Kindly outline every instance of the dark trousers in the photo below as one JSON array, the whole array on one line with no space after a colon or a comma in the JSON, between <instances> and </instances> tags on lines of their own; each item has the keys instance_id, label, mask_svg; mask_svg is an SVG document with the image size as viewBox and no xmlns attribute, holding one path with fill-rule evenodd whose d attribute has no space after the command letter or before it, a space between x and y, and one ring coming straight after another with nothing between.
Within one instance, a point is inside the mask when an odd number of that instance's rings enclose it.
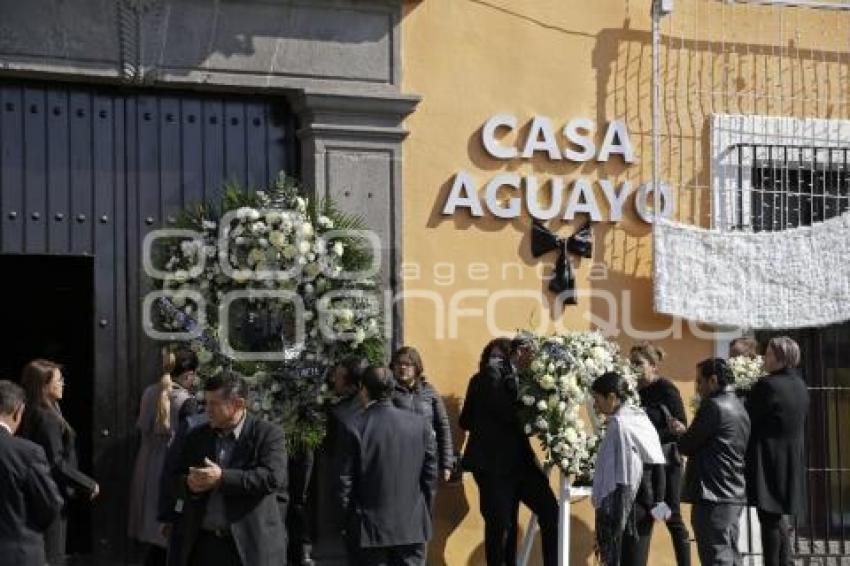
<instances>
[{"instance_id":1,"label":"dark trousers","mask_svg":"<svg viewBox=\"0 0 850 566\"><path fill-rule=\"evenodd\" d=\"M66 562L67 517L64 509L57 518L49 525L44 533L46 559L49 566L64 566Z\"/></svg>"},{"instance_id":2,"label":"dark trousers","mask_svg":"<svg viewBox=\"0 0 850 566\"><path fill-rule=\"evenodd\" d=\"M234 539L231 537L219 537L205 531L201 531L194 545L189 561L189 566L249 566L242 564Z\"/></svg>"},{"instance_id":3,"label":"dark trousers","mask_svg":"<svg viewBox=\"0 0 850 566\"><path fill-rule=\"evenodd\" d=\"M426 543L419 544L374 548L363 548L359 550L358 566L425 566Z\"/></svg>"},{"instance_id":4,"label":"dark trousers","mask_svg":"<svg viewBox=\"0 0 850 566\"><path fill-rule=\"evenodd\" d=\"M764 566L789 566L793 564L791 557L791 532L790 523L785 515L758 510L758 517L760 522L763 558Z\"/></svg>"},{"instance_id":5,"label":"dark trousers","mask_svg":"<svg viewBox=\"0 0 850 566\"><path fill-rule=\"evenodd\" d=\"M294 565L299 565L310 558L312 542L311 507L311 492L315 459L313 450L294 453L289 460L289 501L288 516L285 516L289 541L288 554L290 562Z\"/></svg>"},{"instance_id":6,"label":"dark trousers","mask_svg":"<svg viewBox=\"0 0 850 566\"><path fill-rule=\"evenodd\" d=\"M537 517L541 532L543 557L544 566L557 566L558 530L558 505L549 485L548 479L540 468L529 462L521 467L515 474L498 474L475 472L474 476L480 492L480 510L485 522L485 553L487 566L515 566L516 560L517 511L519 502L525 504Z\"/></svg>"},{"instance_id":7,"label":"dark trousers","mask_svg":"<svg viewBox=\"0 0 850 566\"><path fill-rule=\"evenodd\" d=\"M167 552L165 548L150 543L145 550L145 556L143 566L167 566Z\"/></svg>"},{"instance_id":8,"label":"dark trousers","mask_svg":"<svg viewBox=\"0 0 850 566\"><path fill-rule=\"evenodd\" d=\"M701 566L740 566L742 562L738 548L739 522L744 505L740 504L729 504L701 501L693 504L692 511L692 525L695 534Z\"/></svg>"},{"instance_id":9,"label":"dark trousers","mask_svg":"<svg viewBox=\"0 0 850 566\"><path fill-rule=\"evenodd\" d=\"M671 537L678 566L690 566L691 562L690 547L690 535L682 517L680 498L683 466L665 466L666 488L664 501L671 508L671 517L665 522ZM635 566L646 566L655 522L646 506L638 505L636 510L637 522L637 534L639 538L634 549L635 554L634 562Z\"/></svg>"}]
</instances>

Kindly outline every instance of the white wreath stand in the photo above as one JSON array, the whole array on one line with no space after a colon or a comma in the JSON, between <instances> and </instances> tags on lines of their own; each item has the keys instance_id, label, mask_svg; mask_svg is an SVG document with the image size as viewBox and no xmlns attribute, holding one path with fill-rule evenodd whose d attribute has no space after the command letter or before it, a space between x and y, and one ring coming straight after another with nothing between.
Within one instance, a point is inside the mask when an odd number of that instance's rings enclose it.
<instances>
[{"instance_id":1,"label":"white wreath stand","mask_svg":"<svg viewBox=\"0 0 850 566\"><path fill-rule=\"evenodd\" d=\"M570 525L572 500L577 500L590 496L591 491L589 487L573 487L567 475L561 473L560 478L559 503L559 511L558 562L559 566L570 566ZM518 566L527 566L529 561L535 535L538 530L537 515L532 515L528 523L520 553L518 557Z\"/></svg>"}]
</instances>

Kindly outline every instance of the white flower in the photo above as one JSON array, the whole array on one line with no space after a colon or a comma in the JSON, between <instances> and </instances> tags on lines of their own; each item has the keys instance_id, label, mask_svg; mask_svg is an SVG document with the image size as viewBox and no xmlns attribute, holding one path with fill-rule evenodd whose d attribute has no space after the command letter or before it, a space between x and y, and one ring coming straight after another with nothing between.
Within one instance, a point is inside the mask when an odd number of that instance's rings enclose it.
<instances>
[{"instance_id":1,"label":"white flower","mask_svg":"<svg viewBox=\"0 0 850 566\"><path fill-rule=\"evenodd\" d=\"M570 445L575 444L578 439L578 435L575 429L569 426L564 432L564 438Z\"/></svg>"},{"instance_id":2,"label":"white flower","mask_svg":"<svg viewBox=\"0 0 850 566\"><path fill-rule=\"evenodd\" d=\"M210 221L206 220L202 222L202 226L205 230L210 231L215 231L217 227L217 223L213 221Z\"/></svg>"},{"instance_id":3,"label":"white flower","mask_svg":"<svg viewBox=\"0 0 850 566\"><path fill-rule=\"evenodd\" d=\"M337 315L337 320L346 324L351 323L354 319L354 312L350 309L341 309Z\"/></svg>"},{"instance_id":4,"label":"white flower","mask_svg":"<svg viewBox=\"0 0 850 566\"><path fill-rule=\"evenodd\" d=\"M302 240L298 245L298 251L302 254L306 254L310 252L311 246L310 242Z\"/></svg>"},{"instance_id":5,"label":"white flower","mask_svg":"<svg viewBox=\"0 0 850 566\"><path fill-rule=\"evenodd\" d=\"M308 310L306 311L305 311L303 316L305 321L309 321L313 320L315 315L312 311Z\"/></svg>"},{"instance_id":6,"label":"white flower","mask_svg":"<svg viewBox=\"0 0 850 566\"><path fill-rule=\"evenodd\" d=\"M305 294L309 295L313 294L315 290L313 285L308 283L309 284L305 284L303 289Z\"/></svg>"},{"instance_id":7,"label":"white flower","mask_svg":"<svg viewBox=\"0 0 850 566\"><path fill-rule=\"evenodd\" d=\"M325 216L320 216L317 220L317 222L321 228L329 229L333 228L333 223L331 219Z\"/></svg>"},{"instance_id":8,"label":"white flower","mask_svg":"<svg viewBox=\"0 0 850 566\"><path fill-rule=\"evenodd\" d=\"M357 344L361 343L365 340L366 336L365 332L362 328L358 328L355 333L355 340Z\"/></svg>"},{"instance_id":9,"label":"white flower","mask_svg":"<svg viewBox=\"0 0 850 566\"><path fill-rule=\"evenodd\" d=\"M282 252L283 256L287 259L293 259L297 255L298 251L296 247L291 244L289 244L283 247Z\"/></svg>"},{"instance_id":10,"label":"white flower","mask_svg":"<svg viewBox=\"0 0 850 566\"><path fill-rule=\"evenodd\" d=\"M300 197L296 197L295 201L297 210L301 212L302 212L306 211L307 205L306 201L304 198Z\"/></svg>"},{"instance_id":11,"label":"white flower","mask_svg":"<svg viewBox=\"0 0 850 566\"><path fill-rule=\"evenodd\" d=\"M522 403L526 406L531 406L534 404L535 400L533 396L529 395L525 395L523 396L522 397Z\"/></svg>"},{"instance_id":12,"label":"white flower","mask_svg":"<svg viewBox=\"0 0 850 566\"><path fill-rule=\"evenodd\" d=\"M308 261L312 262L315 261L316 257L315 253L309 252L311 253L307 253L306 258L307 256Z\"/></svg>"},{"instance_id":13,"label":"white flower","mask_svg":"<svg viewBox=\"0 0 850 566\"><path fill-rule=\"evenodd\" d=\"M236 218L241 221L250 218L251 209L248 207L243 207L236 210Z\"/></svg>"},{"instance_id":14,"label":"white flower","mask_svg":"<svg viewBox=\"0 0 850 566\"><path fill-rule=\"evenodd\" d=\"M197 355L199 364L207 364L211 362L213 358L213 354L209 351L205 349L201 349Z\"/></svg>"},{"instance_id":15,"label":"white flower","mask_svg":"<svg viewBox=\"0 0 850 566\"><path fill-rule=\"evenodd\" d=\"M174 273L172 278L176 281L181 283L186 281L189 279L189 275L188 271L184 270L178 270L174 272Z\"/></svg>"},{"instance_id":16,"label":"white flower","mask_svg":"<svg viewBox=\"0 0 850 566\"><path fill-rule=\"evenodd\" d=\"M305 266L304 271L306 276L311 279L316 277L321 271L321 266L316 263L309 263Z\"/></svg>"},{"instance_id":17,"label":"white flower","mask_svg":"<svg viewBox=\"0 0 850 566\"><path fill-rule=\"evenodd\" d=\"M270 243L274 246L278 248L283 248L286 244L286 238L284 234L280 231L275 230L271 231L268 238Z\"/></svg>"},{"instance_id":18,"label":"white flower","mask_svg":"<svg viewBox=\"0 0 850 566\"><path fill-rule=\"evenodd\" d=\"M550 374L545 374L538 378L538 382L541 387L545 389L550 390L555 388L556 384L554 377Z\"/></svg>"},{"instance_id":19,"label":"white flower","mask_svg":"<svg viewBox=\"0 0 850 566\"><path fill-rule=\"evenodd\" d=\"M539 411L544 411L548 409L547 403L545 400L541 400L537 402L536 407Z\"/></svg>"},{"instance_id":20,"label":"white flower","mask_svg":"<svg viewBox=\"0 0 850 566\"><path fill-rule=\"evenodd\" d=\"M258 210L251 208L248 212L247 218L252 221L254 221L258 220L261 216Z\"/></svg>"},{"instance_id":21,"label":"white flower","mask_svg":"<svg viewBox=\"0 0 850 566\"><path fill-rule=\"evenodd\" d=\"M547 421L543 418L542 417L538 417L535 422L535 426L540 430L548 430L548 425Z\"/></svg>"},{"instance_id":22,"label":"white flower","mask_svg":"<svg viewBox=\"0 0 850 566\"><path fill-rule=\"evenodd\" d=\"M251 225L251 232L256 236L262 235L267 231L267 227L265 223L261 222L256 222Z\"/></svg>"},{"instance_id":23,"label":"white flower","mask_svg":"<svg viewBox=\"0 0 850 566\"><path fill-rule=\"evenodd\" d=\"M280 222L283 216L278 212L274 211L268 211L265 216L265 222L270 225L276 224Z\"/></svg>"},{"instance_id":24,"label":"white flower","mask_svg":"<svg viewBox=\"0 0 850 566\"><path fill-rule=\"evenodd\" d=\"M299 233L306 238L311 238L314 234L314 228L310 222L304 222L299 228Z\"/></svg>"},{"instance_id":25,"label":"white flower","mask_svg":"<svg viewBox=\"0 0 850 566\"><path fill-rule=\"evenodd\" d=\"M344 246L342 242L338 241L334 243L333 250L334 254L338 257L342 257L344 252Z\"/></svg>"}]
</instances>

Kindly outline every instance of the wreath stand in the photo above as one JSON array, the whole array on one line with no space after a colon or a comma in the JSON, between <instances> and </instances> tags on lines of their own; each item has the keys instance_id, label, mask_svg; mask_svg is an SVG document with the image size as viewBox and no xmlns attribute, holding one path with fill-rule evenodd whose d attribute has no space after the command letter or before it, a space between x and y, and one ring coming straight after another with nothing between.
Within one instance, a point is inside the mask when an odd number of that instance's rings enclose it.
<instances>
[{"instance_id":1,"label":"wreath stand","mask_svg":"<svg viewBox=\"0 0 850 566\"><path fill-rule=\"evenodd\" d=\"M568 476L562 473L560 477L559 504L558 562L559 566L570 566L570 532L571 504L573 500L577 501L590 496L592 488L583 486L578 487L571 484ZM529 561L535 535L539 529L536 515L532 515L529 520L518 559L518 566L527 566Z\"/></svg>"}]
</instances>

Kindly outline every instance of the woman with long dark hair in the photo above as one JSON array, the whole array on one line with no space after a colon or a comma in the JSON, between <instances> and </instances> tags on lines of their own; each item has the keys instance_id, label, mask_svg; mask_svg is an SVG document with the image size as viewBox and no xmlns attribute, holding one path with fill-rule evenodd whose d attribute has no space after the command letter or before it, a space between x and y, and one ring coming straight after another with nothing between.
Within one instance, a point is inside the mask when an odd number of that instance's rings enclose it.
<instances>
[{"instance_id":1,"label":"woman with long dark hair","mask_svg":"<svg viewBox=\"0 0 850 566\"><path fill-rule=\"evenodd\" d=\"M100 493L97 482L79 470L75 443L76 433L61 413L59 402L63 397L65 381L60 365L47 360L37 359L28 363L22 371L21 384L26 394L26 408L18 434L40 445L45 451L53 477L64 500L64 505L59 515L45 532L45 552L49 566L63 565L65 561L67 524L67 504L73 498L92 500Z\"/></svg>"},{"instance_id":2,"label":"woman with long dark hair","mask_svg":"<svg viewBox=\"0 0 850 566\"><path fill-rule=\"evenodd\" d=\"M161 375L157 382L150 385L143 392L136 426L141 435L141 441L136 460L131 484L128 531L130 537L148 545L144 566L164 566L166 562L166 552L167 542L162 531L162 524L157 521L157 515L161 482L161 474L167 450L178 428L182 416L188 416L184 408L192 397L192 389L198 364L197 356L190 350L181 350L175 353L167 349L163 350Z\"/></svg>"},{"instance_id":3,"label":"woman with long dark hair","mask_svg":"<svg viewBox=\"0 0 850 566\"><path fill-rule=\"evenodd\" d=\"M605 434L600 446L593 478L592 502L596 512L596 544L601 563L605 566L620 566L640 564L638 523L652 520L651 509L663 501L665 489L664 456L656 429L643 410L626 404L628 396L628 385L624 377L613 371L596 378L591 387L595 411L608 419Z\"/></svg>"}]
</instances>

